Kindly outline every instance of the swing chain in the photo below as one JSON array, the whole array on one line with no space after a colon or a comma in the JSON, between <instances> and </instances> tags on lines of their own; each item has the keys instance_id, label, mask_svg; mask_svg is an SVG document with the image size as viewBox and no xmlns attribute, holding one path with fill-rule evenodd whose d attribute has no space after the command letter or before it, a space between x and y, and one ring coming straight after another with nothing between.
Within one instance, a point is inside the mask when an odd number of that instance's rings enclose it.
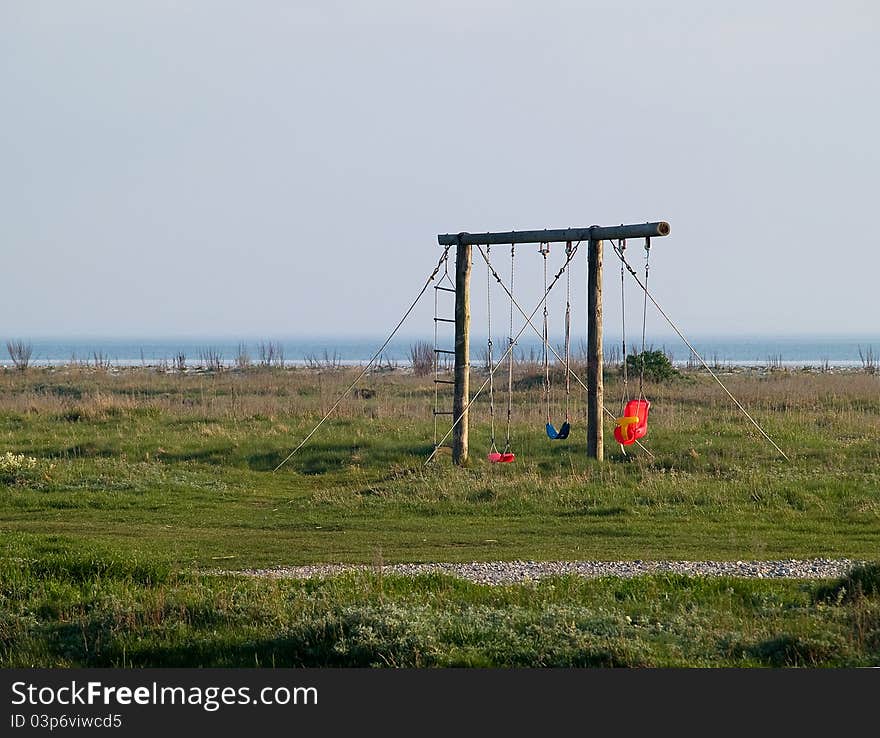
<instances>
[{"instance_id":1,"label":"swing chain","mask_svg":"<svg viewBox=\"0 0 880 738\"><path fill-rule=\"evenodd\" d=\"M645 238L645 274L643 296L642 344L640 359L639 400L645 399L643 390L645 367L646 333L646 322L648 291L649 264L651 244L649 236Z\"/></svg>"},{"instance_id":2,"label":"swing chain","mask_svg":"<svg viewBox=\"0 0 880 738\"><path fill-rule=\"evenodd\" d=\"M490 422L490 443L491 451L497 452L496 443L495 416L494 391L494 373L493 350L491 315L491 270L487 267L487 328L488 332L487 349L487 360L489 376L489 400ZM491 246L487 244L486 248L487 260L490 253Z\"/></svg>"},{"instance_id":3,"label":"swing chain","mask_svg":"<svg viewBox=\"0 0 880 738\"><path fill-rule=\"evenodd\" d=\"M515 339L513 333L514 306L513 302L515 269L515 244L511 244L511 272L510 291L511 295L509 319L508 354L507 422L506 423L506 437L504 453L510 453L511 438L512 402L513 378L513 348L515 344Z\"/></svg>"},{"instance_id":4,"label":"swing chain","mask_svg":"<svg viewBox=\"0 0 880 738\"><path fill-rule=\"evenodd\" d=\"M515 245L511 243L511 292L513 295L514 289L515 265ZM513 334L513 305L511 301L508 339L509 345L513 345L514 341Z\"/></svg>"},{"instance_id":5,"label":"swing chain","mask_svg":"<svg viewBox=\"0 0 880 738\"><path fill-rule=\"evenodd\" d=\"M540 243L539 252L543 258L543 284L544 288L543 307L543 343L542 347L544 376L544 391L546 408L547 424L551 424L550 389L549 353L547 347L549 338L548 321L547 293L548 275L548 257L550 250L549 244Z\"/></svg>"},{"instance_id":6,"label":"swing chain","mask_svg":"<svg viewBox=\"0 0 880 738\"><path fill-rule=\"evenodd\" d=\"M570 330L571 312L571 273L569 269L566 272L566 304L565 327L565 369L566 391L566 398L565 421L570 423L570 396L571 392L570 375L570 354L571 334ZM565 250L566 256L566 264L572 258L572 241L567 241Z\"/></svg>"},{"instance_id":7,"label":"swing chain","mask_svg":"<svg viewBox=\"0 0 880 738\"><path fill-rule=\"evenodd\" d=\"M629 399L627 356L626 331L625 283L625 274L623 262L621 260L620 278L621 276L621 304L622 326L622 356L623 390L621 415L623 415L623 410ZM626 248L626 239L618 239L618 250L619 254L623 255Z\"/></svg>"}]
</instances>

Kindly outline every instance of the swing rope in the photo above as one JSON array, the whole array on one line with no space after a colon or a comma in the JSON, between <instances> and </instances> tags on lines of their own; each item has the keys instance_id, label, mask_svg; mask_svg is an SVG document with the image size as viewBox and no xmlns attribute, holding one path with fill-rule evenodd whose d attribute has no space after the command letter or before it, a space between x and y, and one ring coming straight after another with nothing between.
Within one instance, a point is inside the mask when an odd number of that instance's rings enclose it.
<instances>
[{"instance_id":1,"label":"swing rope","mask_svg":"<svg viewBox=\"0 0 880 738\"><path fill-rule=\"evenodd\" d=\"M646 331L646 319L647 309L648 287L650 248L650 237L645 237L645 266L644 289L643 308L642 331L642 342L640 358L639 395L639 400L645 399L643 390L645 369Z\"/></svg>"},{"instance_id":2,"label":"swing rope","mask_svg":"<svg viewBox=\"0 0 880 738\"><path fill-rule=\"evenodd\" d=\"M782 457L789 461L791 460L787 455L775 442L748 412L718 377L702 356L692 345L677 326L662 308L654 297L647 289L647 285L643 284L636 272L629 263L622 252L617 247L613 247L617 256L644 293L646 298L650 300L667 322L711 376L738 408L759 432L779 453Z\"/></svg>"},{"instance_id":3,"label":"swing rope","mask_svg":"<svg viewBox=\"0 0 880 738\"><path fill-rule=\"evenodd\" d=\"M571 272L567 268L566 273L566 303L565 326L565 366L566 388L565 422L570 422L570 402L571 388L569 371L571 351L570 347L571 299L571 280L570 276ZM566 242L566 261L570 261L572 246L571 241Z\"/></svg>"},{"instance_id":4,"label":"swing rope","mask_svg":"<svg viewBox=\"0 0 880 738\"><path fill-rule=\"evenodd\" d=\"M371 367L381 355L412 312L440 270L447 262L451 246L446 246L436 266L415 298L395 327L383 343L370 359L367 364L352 383L338 398L322 418L293 451L273 469L273 473L278 471L285 464L304 446L336 409L345 398L368 372Z\"/></svg>"},{"instance_id":5,"label":"swing rope","mask_svg":"<svg viewBox=\"0 0 880 738\"><path fill-rule=\"evenodd\" d=\"M489 398L490 420L490 451L497 453L496 440L495 415L494 392L494 379L493 348L491 314L491 273L487 268L487 327L488 331L487 352L487 362L489 374ZM491 246L487 245L487 254L490 250Z\"/></svg>"},{"instance_id":6,"label":"swing rope","mask_svg":"<svg viewBox=\"0 0 880 738\"><path fill-rule=\"evenodd\" d=\"M513 381L513 365L514 361L513 352L514 347L519 334L515 339L513 335L513 298L511 298L509 317L509 327L508 340L509 344L507 356L508 362L507 412L506 435L504 454L510 453L511 437L512 401ZM515 246L511 243L511 294L513 294L515 270Z\"/></svg>"},{"instance_id":7,"label":"swing rope","mask_svg":"<svg viewBox=\"0 0 880 738\"><path fill-rule=\"evenodd\" d=\"M551 410L549 353L547 349L548 341L548 315L547 300L548 264L549 244L541 244L538 248L543 257L544 296L543 301L543 357L542 357L544 373L544 396L546 408L546 424L551 425Z\"/></svg>"},{"instance_id":8,"label":"swing rope","mask_svg":"<svg viewBox=\"0 0 880 738\"><path fill-rule=\"evenodd\" d=\"M625 272L623 264L621 263L620 271L621 293L622 344L622 363L623 385L623 392L621 408L621 417L624 413L624 409L629 399L627 355L626 330L626 312L625 289ZM626 247L626 240L622 239L617 242L622 254Z\"/></svg>"},{"instance_id":9,"label":"swing rope","mask_svg":"<svg viewBox=\"0 0 880 738\"><path fill-rule=\"evenodd\" d=\"M565 365L565 388L566 392L565 409L565 419L558 431L552 424L549 327L549 314L547 305L548 259L550 248L550 243L542 243L538 249L543 258L543 271L545 292L543 302L544 307L543 314L542 354L544 374L544 399L546 407L546 430L548 437L552 440L564 440L568 437L570 430L570 394L571 390L570 377L568 370L570 365L570 331L571 301L570 270L566 268L566 302L564 344L565 359L564 363L559 357L557 351L552 351L559 362ZM570 260L571 252L571 241L566 243L566 260Z\"/></svg>"}]
</instances>

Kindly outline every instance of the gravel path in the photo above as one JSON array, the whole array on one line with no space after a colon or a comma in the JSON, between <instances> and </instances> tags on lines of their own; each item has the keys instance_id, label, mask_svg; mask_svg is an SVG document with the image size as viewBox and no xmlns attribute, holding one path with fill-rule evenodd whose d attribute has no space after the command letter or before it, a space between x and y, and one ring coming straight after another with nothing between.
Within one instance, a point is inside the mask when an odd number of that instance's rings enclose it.
<instances>
[{"instance_id":1,"label":"gravel path","mask_svg":"<svg viewBox=\"0 0 880 738\"><path fill-rule=\"evenodd\" d=\"M805 560L749 561L565 561L546 562L528 561L400 564L382 566L382 573L410 576L431 573L443 573L478 583L495 585L532 582L548 576L573 575L589 578L605 576L630 577L655 573L675 573L693 576L724 576L750 578L794 578L811 579L834 578L843 575L860 562L848 559L817 559ZM240 575L273 578L292 578L301 579L331 576L352 571L375 571L377 567L366 565L341 565L330 564L235 571Z\"/></svg>"}]
</instances>

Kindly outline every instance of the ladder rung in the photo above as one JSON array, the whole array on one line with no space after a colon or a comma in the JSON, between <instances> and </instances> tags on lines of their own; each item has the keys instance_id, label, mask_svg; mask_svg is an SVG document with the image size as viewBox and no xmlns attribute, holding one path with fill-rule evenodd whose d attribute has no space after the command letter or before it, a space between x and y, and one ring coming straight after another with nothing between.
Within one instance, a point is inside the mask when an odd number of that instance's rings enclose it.
<instances>
[{"instance_id":1,"label":"ladder rung","mask_svg":"<svg viewBox=\"0 0 880 738\"><path fill-rule=\"evenodd\" d=\"M435 379L434 378L434 383L451 384L455 384L455 380Z\"/></svg>"},{"instance_id":2,"label":"ladder rung","mask_svg":"<svg viewBox=\"0 0 880 738\"><path fill-rule=\"evenodd\" d=\"M433 413L435 416L438 415L454 415L453 411L440 411L434 410Z\"/></svg>"},{"instance_id":3,"label":"ladder rung","mask_svg":"<svg viewBox=\"0 0 880 738\"><path fill-rule=\"evenodd\" d=\"M435 317L434 320L436 322L440 322L455 323L455 319L441 318Z\"/></svg>"},{"instance_id":4,"label":"ladder rung","mask_svg":"<svg viewBox=\"0 0 880 738\"><path fill-rule=\"evenodd\" d=\"M439 290L448 292L455 293L456 289L448 288L440 286L435 286L434 290Z\"/></svg>"},{"instance_id":5,"label":"ladder rung","mask_svg":"<svg viewBox=\"0 0 880 738\"><path fill-rule=\"evenodd\" d=\"M452 354L452 355L456 354L454 350L451 350L437 349L435 347L434 352L437 353Z\"/></svg>"}]
</instances>

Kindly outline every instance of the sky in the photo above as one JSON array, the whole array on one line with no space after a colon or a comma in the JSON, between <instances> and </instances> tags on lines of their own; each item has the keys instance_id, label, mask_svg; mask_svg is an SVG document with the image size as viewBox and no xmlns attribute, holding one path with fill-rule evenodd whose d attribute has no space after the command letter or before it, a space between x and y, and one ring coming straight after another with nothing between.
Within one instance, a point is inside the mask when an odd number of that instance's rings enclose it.
<instances>
[{"instance_id":1,"label":"sky","mask_svg":"<svg viewBox=\"0 0 880 738\"><path fill-rule=\"evenodd\" d=\"M373 0L366 2L0 0L0 264L0 337L87 336L383 336L393 328L440 257L437 233L567 227L667 220L672 234L652 243L650 287L669 315L690 335L878 334L880 253L874 228L880 166L879 5L871 2L692 2L542 2ZM516 295L529 310L541 295L542 265L536 247L522 247L516 263ZM605 247L605 332L619 332L621 317L619 271ZM474 333L485 332L486 274L480 259L474 268ZM434 298L429 292L402 331L409 335L430 334ZM571 271L576 336L584 331L584 261ZM626 296L627 326L641 325L640 295L631 283ZM491 305L493 325L506 323L508 306L499 292ZM551 298L551 333L561 330L562 294ZM652 308L646 328L651 334L671 332ZM499 270L510 271L508 250L495 249ZM628 252L641 265L640 244L630 242Z\"/></svg>"}]
</instances>

